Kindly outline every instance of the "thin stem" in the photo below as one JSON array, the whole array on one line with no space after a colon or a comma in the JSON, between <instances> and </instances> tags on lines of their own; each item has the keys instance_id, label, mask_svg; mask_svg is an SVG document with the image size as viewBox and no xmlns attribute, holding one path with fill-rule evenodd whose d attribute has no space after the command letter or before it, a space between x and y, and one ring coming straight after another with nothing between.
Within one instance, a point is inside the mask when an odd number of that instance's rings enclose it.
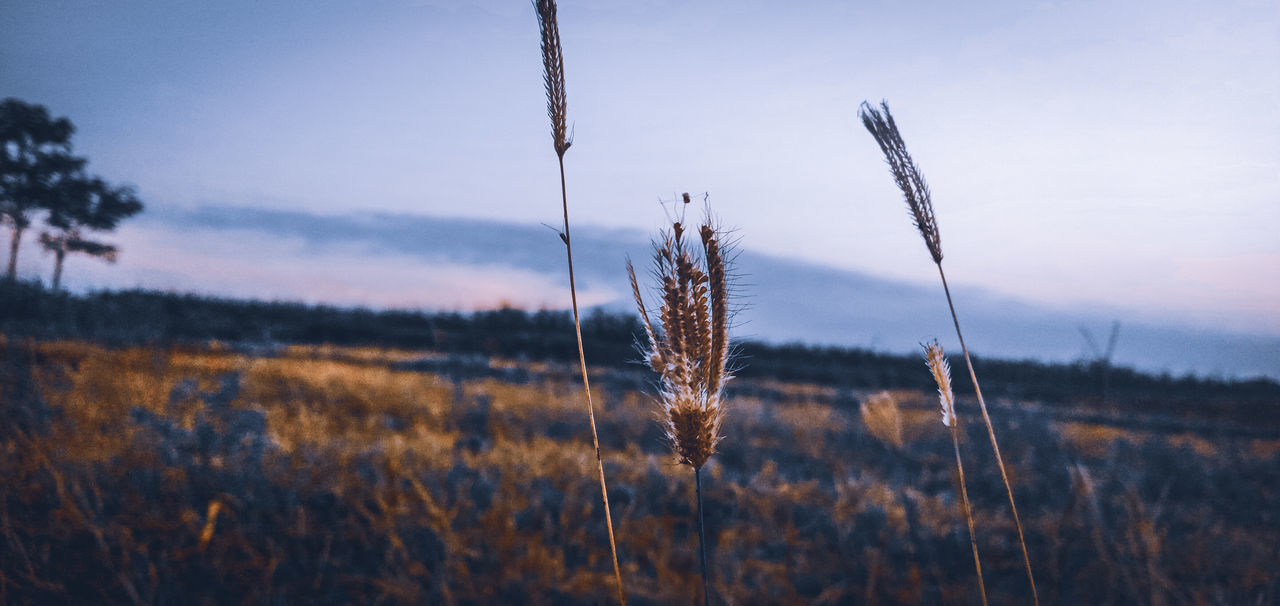
<instances>
[{"instance_id":1,"label":"thin stem","mask_svg":"<svg viewBox=\"0 0 1280 606\"><path fill-rule=\"evenodd\" d=\"M7 279L11 282L16 281L16 261L22 236L23 228L15 226L11 233L11 238L7 271Z\"/></svg>"},{"instance_id":2,"label":"thin stem","mask_svg":"<svg viewBox=\"0 0 1280 606\"><path fill-rule=\"evenodd\" d=\"M695 474L695 481L697 501L698 526L699 536L699 548L703 588L704 606L709 605L709 598L705 546L705 538L701 492L700 471L700 467L694 468Z\"/></svg>"},{"instance_id":3,"label":"thin stem","mask_svg":"<svg viewBox=\"0 0 1280 606\"><path fill-rule=\"evenodd\" d=\"M59 290L62 271L66 252L65 247L60 247L55 254L55 269L52 280L52 290L56 292Z\"/></svg>"},{"instance_id":4,"label":"thin stem","mask_svg":"<svg viewBox=\"0 0 1280 606\"><path fill-rule=\"evenodd\" d=\"M953 419L951 423L951 431L956 459L964 512L966 517L973 556L983 604L984 606L988 604L978 550L970 503L968 498L965 478L958 443L957 421Z\"/></svg>"},{"instance_id":5,"label":"thin stem","mask_svg":"<svg viewBox=\"0 0 1280 606\"><path fill-rule=\"evenodd\" d=\"M581 332L578 306L576 298L576 287L574 275L567 203L567 193L562 153L559 154L559 162L564 220L564 228L562 238L566 246L574 323L581 372L587 400L590 424L600 480L602 497L605 512L613 566L617 583L618 598L621 604L625 606L626 602L617 554L616 545L612 525L611 513L596 426L594 412Z\"/></svg>"},{"instance_id":6,"label":"thin stem","mask_svg":"<svg viewBox=\"0 0 1280 606\"><path fill-rule=\"evenodd\" d=\"M1038 596L1026 546L1023 531L1010 484L985 402L983 398L975 371L965 344L941 263L937 264L950 310L966 363L975 391L998 465L1009 499L1023 555L1029 582L1032 590L1034 603L1039 606Z\"/></svg>"}]
</instances>

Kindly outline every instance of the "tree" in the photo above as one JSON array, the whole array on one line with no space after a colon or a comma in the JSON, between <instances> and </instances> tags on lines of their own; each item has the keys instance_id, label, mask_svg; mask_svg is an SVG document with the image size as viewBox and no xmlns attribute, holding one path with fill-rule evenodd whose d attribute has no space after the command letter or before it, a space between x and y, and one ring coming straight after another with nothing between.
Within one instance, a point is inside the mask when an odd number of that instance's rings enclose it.
<instances>
[{"instance_id":1,"label":"tree","mask_svg":"<svg viewBox=\"0 0 1280 606\"><path fill-rule=\"evenodd\" d=\"M87 160L72 155L70 141L75 128L67 118L52 119L44 106L28 104L13 97L0 102L0 221L10 226L11 234L7 275L12 282L16 277L17 255L23 233L32 223L32 215L49 206L59 183L82 169Z\"/></svg>"},{"instance_id":2,"label":"tree","mask_svg":"<svg viewBox=\"0 0 1280 606\"><path fill-rule=\"evenodd\" d=\"M39 240L42 246L55 255L55 266L51 288L58 290L60 284L64 260L68 252L79 252L115 263L119 249L113 245L89 240L84 234L84 230L103 231L114 230L119 221L141 211L143 206L130 187L112 187L99 178L76 174L59 180L54 186L49 201L46 223L52 230L42 232Z\"/></svg>"}]
</instances>

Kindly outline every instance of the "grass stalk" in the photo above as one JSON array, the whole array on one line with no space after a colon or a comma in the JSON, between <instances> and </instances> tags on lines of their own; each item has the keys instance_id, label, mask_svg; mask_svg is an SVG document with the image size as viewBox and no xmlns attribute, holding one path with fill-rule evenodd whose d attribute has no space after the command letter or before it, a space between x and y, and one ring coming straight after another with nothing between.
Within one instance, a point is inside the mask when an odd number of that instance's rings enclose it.
<instances>
[{"instance_id":1,"label":"grass stalk","mask_svg":"<svg viewBox=\"0 0 1280 606\"><path fill-rule=\"evenodd\" d=\"M948 426L952 438L964 514L966 519L974 562L983 606L987 606L988 602L976 538L971 506L967 493L967 487L958 442L958 425L956 421L954 396L951 384L950 369L941 346L936 342L925 347L926 359L938 385L944 425Z\"/></svg>"},{"instance_id":2,"label":"grass stalk","mask_svg":"<svg viewBox=\"0 0 1280 606\"><path fill-rule=\"evenodd\" d=\"M625 606L626 600L617 554L616 542L614 534L607 488L594 413L594 409L584 351L579 312L576 296L576 287L573 267L571 241L569 227L563 163L563 157L560 157L560 166L564 220L563 240L565 244L570 283L571 299L580 370L582 376L596 461L606 521L619 602Z\"/></svg>"},{"instance_id":3,"label":"grass stalk","mask_svg":"<svg viewBox=\"0 0 1280 606\"><path fill-rule=\"evenodd\" d=\"M566 134L567 105L565 91L563 59L554 0L535 0L535 7L540 27L541 47L544 69L544 80L547 96L548 115L551 121L554 147L557 154L562 197L563 229L560 236L565 245L570 285L571 302L578 357L587 405L588 415L600 484L619 603L625 606L626 598L618 558L607 488L594 413L594 408L584 350L574 271L564 163L564 154L573 142Z\"/></svg>"},{"instance_id":4,"label":"grass stalk","mask_svg":"<svg viewBox=\"0 0 1280 606\"><path fill-rule=\"evenodd\" d=\"M998 443L972 362L966 347L942 266L940 260L937 265L944 288L949 307L965 361L980 407L981 412L1010 504L1029 582L1033 595L1034 603L1038 606L1038 594L1025 541L1023 528L1012 491Z\"/></svg>"},{"instance_id":5,"label":"grass stalk","mask_svg":"<svg viewBox=\"0 0 1280 606\"><path fill-rule=\"evenodd\" d=\"M970 356L967 350L942 265L943 256L940 243L940 234L931 202L930 192L919 169L908 152L886 102L882 101L878 110L864 102L858 112L863 123L881 148L896 184L903 194L913 218L913 223L922 236L933 260L938 267L952 318L969 373L1010 503L1034 603L1038 606L1038 595L1021 524L1012 490L990 418Z\"/></svg>"},{"instance_id":6,"label":"grass stalk","mask_svg":"<svg viewBox=\"0 0 1280 606\"><path fill-rule=\"evenodd\" d=\"M700 473L701 468L694 468L695 480L698 521L699 543L700 565L703 588L704 606L708 606L709 602L709 589L706 560L704 520L702 503Z\"/></svg>"},{"instance_id":7,"label":"grass stalk","mask_svg":"<svg viewBox=\"0 0 1280 606\"><path fill-rule=\"evenodd\" d=\"M953 424L951 431L962 498L962 504L967 523L973 557L983 605L987 606L988 602L976 539L976 535L971 510L971 505L967 493L966 481L959 451L957 431Z\"/></svg>"},{"instance_id":8,"label":"grass stalk","mask_svg":"<svg viewBox=\"0 0 1280 606\"><path fill-rule=\"evenodd\" d=\"M652 369L660 375L660 398L658 414L678 463L694 469L699 546L704 605L709 603L709 586L706 559L706 542L701 489L701 469L716 450L725 413L723 388L732 376L727 365L730 350L727 332L728 300L728 257L719 232L709 216L697 230L702 247L690 246L685 227L679 219L655 243L655 270L661 302L658 312L660 331L651 321L632 265L628 260L627 269L639 313L648 341L644 348L645 357Z\"/></svg>"}]
</instances>

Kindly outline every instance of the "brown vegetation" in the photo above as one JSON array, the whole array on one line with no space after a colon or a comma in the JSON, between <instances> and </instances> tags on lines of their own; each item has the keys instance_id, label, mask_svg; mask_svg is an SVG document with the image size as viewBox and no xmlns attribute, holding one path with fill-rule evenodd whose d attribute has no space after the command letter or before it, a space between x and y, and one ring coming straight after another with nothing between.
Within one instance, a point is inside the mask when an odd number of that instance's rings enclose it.
<instances>
[{"instance_id":1,"label":"brown vegetation","mask_svg":"<svg viewBox=\"0 0 1280 606\"><path fill-rule=\"evenodd\" d=\"M950 429L955 458L962 505L968 528L978 584L984 606L988 603L970 502L968 497L967 488L959 445L958 425L955 410L955 399L951 381L950 366L941 347L936 341L924 347L926 362L937 383L943 424Z\"/></svg>"},{"instance_id":2,"label":"brown vegetation","mask_svg":"<svg viewBox=\"0 0 1280 606\"><path fill-rule=\"evenodd\" d=\"M1034 603L1039 605L1039 596L1025 539L1023 526L1019 515L1013 490L968 349L967 349L943 269L939 227L932 206L930 191L923 177L906 147L886 102L882 101L880 111L864 102L859 112L862 122L881 148L896 184L901 191L912 215L914 225L921 234L937 267L960 344L995 457L995 461L1004 483L1023 555L1026 573Z\"/></svg>"},{"instance_id":3,"label":"brown vegetation","mask_svg":"<svg viewBox=\"0 0 1280 606\"><path fill-rule=\"evenodd\" d=\"M644 357L660 377L658 417L679 463L694 469L704 605L708 602L701 470L716 450L725 416L724 387L731 376L727 368L729 358L727 262L720 232L714 225L708 209L708 216L697 232L701 241L700 254L691 249L685 238L685 228L681 221L674 221L670 232L664 232L655 244L654 273L659 282L659 329L652 324L632 264L628 261L627 270L647 341ZM684 193L684 203L689 204L689 194Z\"/></svg>"},{"instance_id":4,"label":"brown vegetation","mask_svg":"<svg viewBox=\"0 0 1280 606\"><path fill-rule=\"evenodd\" d=\"M558 158L564 223L560 236L565 246L570 286L571 304L580 370L585 394L593 446L596 454L597 470L616 582L618 602L625 606L626 598L618 557L603 461L600 454L599 440L583 341L576 291L564 164L564 155L573 142L567 134L567 103L563 55L559 33L556 0L538 0L534 3L540 31L540 42L544 71L543 75L547 101L547 113L552 125L553 145Z\"/></svg>"},{"instance_id":5,"label":"brown vegetation","mask_svg":"<svg viewBox=\"0 0 1280 606\"><path fill-rule=\"evenodd\" d=\"M594 469L571 366L501 362L436 372L406 370L405 360L436 359L434 352L306 347L254 353L223 345L209 348L102 347L76 342L7 342L0 362L0 603L476 603L587 604L611 601L614 583ZM922 392L894 392L902 412L903 448L891 451L860 420L859 403L875 392L737 379L718 452L704 467L713 482L704 491L712 593L728 603L964 603L977 594L946 428L938 423L937 401ZM1198 434L1216 449L1211 457L1155 427L1077 446L1077 431L1027 404L992 401L992 419L1002 433L1047 603L1273 603L1280 595L1274 548L1280 541L1280 440ZM594 371L593 391L602 411L601 447L617 517L620 562L634 603L683 603L699 592L695 556L691 553L693 488L672 460L652 415L643 372ZM959 446L976 465L968 480L991 603L1025 600L1021 553L990 451L968 447L986 433L979 424L961 430ZM498 379L513 365L530 371L516 380ZM960 399L960 413L976 411L976 402Z\"/></svg>"}]
</instances>

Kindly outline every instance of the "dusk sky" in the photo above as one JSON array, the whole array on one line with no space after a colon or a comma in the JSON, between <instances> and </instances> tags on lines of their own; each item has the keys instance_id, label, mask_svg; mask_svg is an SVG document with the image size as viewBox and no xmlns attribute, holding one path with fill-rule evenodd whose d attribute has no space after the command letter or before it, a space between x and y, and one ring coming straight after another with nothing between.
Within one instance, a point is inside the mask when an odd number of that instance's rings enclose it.
<instances>
[{"instance_id":1,"label":"dusk sky","mask_svg":"<svg viewBox=\"0 0 1280 606\"><path fill-rule=\"evenodd\" d=\"M909 148L931 184L950 281L1051 307L1097 305L1138 310L1142 317L1217 330L1280 335L1280 5L1272 0L1233 2L947 2L563 1L560 16L574 144L565 157L572 219L578 225L649 232L664 222L660 200L702 191L747 249L923 285L936 283L936 272L873 141L856 118L859 102L888 100ZM0 95L41 104L78 125L75 146L98 175L135 186L153 218L133 220L114 237L125 251L118 267L77 259L67 270L70 285L241 290L236 280L271 286L271 296L391 305L487 306L500 299L555 307L559 285L515 268L416 267L403 259L386 259L375 269L355 251L312 251L260 234L234 239L153 219L199 207L230 206L332 215L392 213L558 224L559 185L543 94L536 19L529 2L396 0L299 2L150 0L123 2L7 0L0 9ZM47 273L48 259L29 241L22 250L24 271Z\"/></svg>"}]
</instances>

